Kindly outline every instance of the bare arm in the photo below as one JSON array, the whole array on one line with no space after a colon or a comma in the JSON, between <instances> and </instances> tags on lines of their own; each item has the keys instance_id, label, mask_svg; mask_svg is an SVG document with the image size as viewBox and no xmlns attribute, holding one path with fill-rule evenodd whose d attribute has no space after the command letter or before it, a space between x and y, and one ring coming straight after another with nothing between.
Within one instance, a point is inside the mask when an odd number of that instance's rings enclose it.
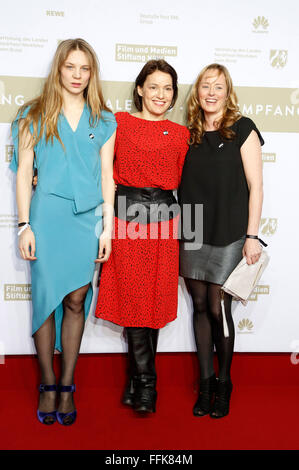
<instances>
[{"instance_id":1,"label":"bare arm","mask_svg":"<svg viewBox=\"0 0 299 470\"><path fill-rule=\"evenodd\" d=\"M100 151L101 158L102 190L104 202L103 205L103 216L104 226L103 231L100 237L99 248L99 253L96 262L106 262L110 256L111 250L111 240L113 228L114 217L114 209L115 187L113 176L113 168L114 150L116 130L106 143L102 147Z\"/></svg>"},{"instance_id":2,"label":"bare arm","mask_svg":"<svg viewBox=\"0 0 299 470\"><path fill-rule=\"evenodd\" d=\"M261 147L259 139L256 132L253 130L240 149L246 178L249 190L249 216L248 221L247 234L254 235L258 235L259 228L262 209L263 197L262 159L261 154ZM258 240L254 239L246 239L243 249L243 256L246 256L247 264L253 264L259 259L261 252L261 247Z\"/></svg>"},{"instance_id":3,"label":"bare arm","mask_svg":"<svg viewBox=\"0 0 299 470\"><path fill-rule=\"evenodd\" d=\"M29 222L29 217L32 189L33 167L34 152L30 133L22 131L22 122L20 123L19 142L19 153L18 158L19 162L18 167L16 183L16 193L19 223L24 222ZM36 259L35 254L35 238L32 229L28 228L19 236L19 247L22 258L28 260Z\"/></svg>"}]
</instances>

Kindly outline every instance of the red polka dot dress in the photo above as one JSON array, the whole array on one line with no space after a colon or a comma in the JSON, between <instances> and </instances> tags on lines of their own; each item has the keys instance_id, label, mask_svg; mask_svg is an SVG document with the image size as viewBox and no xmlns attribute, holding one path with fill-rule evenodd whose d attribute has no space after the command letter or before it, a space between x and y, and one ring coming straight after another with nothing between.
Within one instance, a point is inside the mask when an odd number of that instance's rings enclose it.
<instances>
[{"instance_id":1,"label":"red polka dot dress","mask_svg":"<svg viewBox=\"0 0 299 470\"><path fill-rule=\"evenodd\" d=\"M132 223L115 218L115 233L112 242L112 252L108 261L102 268L99 291L95 314L98 317L126 327L141 327L160 328L177 317L177 310L179 253L179 243L176 235L178 227L178 216L171 220L144 225L135 223L134 229L138 236L132 237ZM115 147L114 178L116 184L137 187L155 187L167 190L177 188L179 184L185 157L188 147L189 132L185 127L167 120L159 121L150 121L138 118L125 112L120 112L115 115L118 124ZM168 229L171 236L167 237Z\"/></svg>"}]
</instances>

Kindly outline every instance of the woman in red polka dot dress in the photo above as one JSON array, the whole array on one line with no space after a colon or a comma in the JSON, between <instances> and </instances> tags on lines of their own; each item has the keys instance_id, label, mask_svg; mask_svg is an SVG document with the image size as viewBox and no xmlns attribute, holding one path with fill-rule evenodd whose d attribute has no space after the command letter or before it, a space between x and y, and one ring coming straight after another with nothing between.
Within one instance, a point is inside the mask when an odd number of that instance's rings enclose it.
<instances>
[{"instance_id":1,"label":"woman in red polka dot dress","mask_svg":"<svg viewBox=\"0 0 299 470\"><path fill-rule=\"evenodd\" d=\"M134 102L138 112L131 114L124 112L116 113L117 127L114 168L114 179L117 186L116 201L115 233L112 242L112 252L108 261L102 268L98 299L95 316L125 327L128 342L129 372L128 382L123 398L123 403L132 406L136 412L154 412L157 394L156 385L155 355L157 344L158 330L177 317L179 250L177 235L179 216L176 210L169 211L169 207L176 202L172 190L179 186L185 156L188 149L189 132L185 127L165 119L165 112L174 105L178 93L176 72L165 60L153 60L147 62L136 79L134 93ZM164 209L157 212L157 205ZM134 208L138 207L136 216Z\"/></svg>"}]
</instances>

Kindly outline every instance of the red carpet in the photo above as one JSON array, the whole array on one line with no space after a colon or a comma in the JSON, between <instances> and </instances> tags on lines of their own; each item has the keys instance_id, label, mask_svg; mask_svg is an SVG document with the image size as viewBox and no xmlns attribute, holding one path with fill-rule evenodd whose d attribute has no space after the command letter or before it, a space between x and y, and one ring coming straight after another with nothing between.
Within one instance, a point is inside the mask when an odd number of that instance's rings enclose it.
<instances>
[{"instance_id":1,"label":"red carpet","mask_svg":"<svg viewBox=\"0 0 299 470\"><path fill-rule=\"evenodd\" d=\"M229 417L219 420L213 420L207 416L203 418L193 418L192 409L196 396L197 367L194 354L184 353L163 353L157 355L158 387L157 413L146 418L137 416L130 410L119 403L125 379L125 356L120 354L80 355L76 373L77 391L75 395L78 416L76 424L70 427L63 427L57 423L48 427L39 423L36 416L38 374L36 357L30 356L8 356L4 365L0 365L0 450L17 449L100 449L104 450L145 449L153 450L170 449L194 450L198 449L299 449L298 431L299 365L291 365L290 354L235 354L232 369L232 379L234 386Z\"/></svg>"}]
</instances>

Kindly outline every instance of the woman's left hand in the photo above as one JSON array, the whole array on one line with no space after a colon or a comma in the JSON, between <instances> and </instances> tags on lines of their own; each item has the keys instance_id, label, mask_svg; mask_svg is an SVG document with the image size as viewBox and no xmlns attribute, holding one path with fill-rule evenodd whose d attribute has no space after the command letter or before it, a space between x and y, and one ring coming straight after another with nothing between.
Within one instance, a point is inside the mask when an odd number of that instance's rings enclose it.
<instances>
[{"instance_id":1,"label":"woman's left hand","mask_svg":"<svg viewBox=\"0 0 299 470\"><path fill-rule=\"evenodd\" d=\"M108 232L103 231L99 239L99 247L98 256L96 260L95 259L95 263L103 263L108 261L111 251L111 234L106 233Z\"/></svg>"},{"instance_id":2,"label":"woman's left hand","mask_svg":"<svg viewBox=\"0 0 299 470\"><path fill-rule=\"evenodd\" d=\"M257 239L253 239L247 238L243 247L242 253L244 257L245 255L246 257L246 261L248 265L255 264L259 259L262 251L262 247Z\"/></svg>"}]
</instances>

